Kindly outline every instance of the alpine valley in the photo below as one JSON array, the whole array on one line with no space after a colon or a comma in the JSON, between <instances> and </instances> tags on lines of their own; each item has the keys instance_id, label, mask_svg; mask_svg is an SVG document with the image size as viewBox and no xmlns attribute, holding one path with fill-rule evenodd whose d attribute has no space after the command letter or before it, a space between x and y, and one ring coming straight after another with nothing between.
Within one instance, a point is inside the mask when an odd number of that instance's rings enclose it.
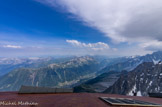
<instances>
[{"instance_id":1,"label":"alpine valley","mask_svg":"<svg viewBox=\"0 0 162 107\"><path fill-rule=\"evenodd\" d=\"M158 51L151 54L148 54L144 56L133 56L127 57L111 58L103 56L84 56L78 57L74 56L72 57L56 58L52 57L44 58L0 58L0 75L1 73L0 82L0 91L18 91L21 85L35 86L54 87L70 87L74 88L74 92L94 92L118 94L129 95L133 95L132 91L137 92L137 95L142 96L147 96L149 92L162 92L162 84L161 86L162 78L161 80L162 72L162 65L160 61L162 61L162 52Z\"/></svg>"},{"instance_id":2,"label":"alpine valley","mask_svg":"<svg viewBox=\"0 0 162 107\"><path fill-rule=\"evenodd\" d=\"M160 81L162 81L161 77L162 75L162 69L160 69L162 57L162 52L160 51L149 54L142 56L128 57L128 60L122 62L122 61L118 63L113 65L109 65L100 71L101 75L100 75L95 78L91 79L86 82L81 84L78 86L74 87L74 91L77 92L99 92L115 94L132 95L133 95L132 91L137 92L138 97L139 96L148 96L148 93L156 92L162 92L161 90L162 86L160 85ZM156 86L155 84L156 82Z\"/></svg>"}]
</instances>

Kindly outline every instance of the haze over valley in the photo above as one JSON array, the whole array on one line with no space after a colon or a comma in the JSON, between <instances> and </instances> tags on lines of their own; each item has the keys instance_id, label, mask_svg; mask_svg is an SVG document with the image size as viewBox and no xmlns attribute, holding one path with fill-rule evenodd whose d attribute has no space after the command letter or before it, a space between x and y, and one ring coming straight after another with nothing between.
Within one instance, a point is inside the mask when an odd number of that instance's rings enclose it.
<instances>
[{"instance_id":1,"label":"haze over valley","mask_svg":"<svg viewBox=\"0 0 162 107\"><path fill-rule=\"evenodd\" d=\"M74 92L78 92L109 93L114 94L133 95L132 91L136 91L138 96L148 96L148 93L153 92L161 92L161 77L162 71L161 66L162 54L161 50L153 53L142 56L136 56L112 58L107 57L103 56L75 56L59 58L52 57L22 58L1 58L0 61L1 66L0 67L1 76L0 77L0 91L18 91L22 85L29 86L47 87L51 87L60 88L58 87L67 88L74 88Z\"/></svg>"}]
</instances>

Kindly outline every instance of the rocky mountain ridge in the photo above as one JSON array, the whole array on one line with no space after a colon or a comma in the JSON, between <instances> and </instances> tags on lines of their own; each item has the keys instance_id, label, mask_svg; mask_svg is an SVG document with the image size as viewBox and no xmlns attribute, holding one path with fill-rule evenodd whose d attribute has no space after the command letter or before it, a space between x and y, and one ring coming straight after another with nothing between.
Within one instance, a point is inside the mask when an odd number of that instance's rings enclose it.
<instances>
[{"instance_id":1,"label":"rocky mountain ridge","mask_svg":"<svg viewBox=\"0 0 162 107\"><path fill-rule=\"evenodd\" d=\"M105 73L103 72L114 71L120 71L125 70L130 71L134 69L139 65L144 62L149 62L158 63L156 62L162 61L162 51L159 51L155 52L151 53L153 54L149 54L142 56L138 56L128 57L124 57L128 59L127 60L123 62L121 62L111 65L109 65L101 70L101 72Z\"/></svg>"},{"instance_id":2,"label":"rocky mountain ridge","mask_svg":"<svg viewBox=\"0 0 162 107\"><path fill-rule=\"evenodd\" d=\"M110 87L103 92L105 93L118 94L129 95L133 95L133 92L136 92L137 94L137 96L148 96L148 93L161 93L162 91L162 64L160 60L159 63L155 64L152 62L146 62L139 65L138 67L131 71L125 74L121 75L119 79Z\"/></svg>"}]
</instances>

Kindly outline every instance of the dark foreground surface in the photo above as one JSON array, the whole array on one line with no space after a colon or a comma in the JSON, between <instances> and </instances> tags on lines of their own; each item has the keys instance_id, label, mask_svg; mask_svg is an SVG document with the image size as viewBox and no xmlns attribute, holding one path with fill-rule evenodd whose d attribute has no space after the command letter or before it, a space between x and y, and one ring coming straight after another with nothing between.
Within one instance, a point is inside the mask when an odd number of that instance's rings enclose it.
<instances>
[{"instance_id":1,"label":"dark foreground surface","mask_svg":"<svg viewBox=\"0 0 162 107\"><path fill-rule=\"evenodd\" d=\"M160 98L141 97L136 97L117 95L108 94L92 93L68 93L62 94L64 93L56 94L19 94L16 92L0 92L0 107L4 105L6 105L6 107L10 107L14 106L16 107L18 106L23 107L21 106L28 107L26 106L35 107L108 107L112 106L99 99L99 97L108 97L125 98L131 98L133 99L145 101L160 104L162 104L162 99Z\"/></svg>"}]
</instances>

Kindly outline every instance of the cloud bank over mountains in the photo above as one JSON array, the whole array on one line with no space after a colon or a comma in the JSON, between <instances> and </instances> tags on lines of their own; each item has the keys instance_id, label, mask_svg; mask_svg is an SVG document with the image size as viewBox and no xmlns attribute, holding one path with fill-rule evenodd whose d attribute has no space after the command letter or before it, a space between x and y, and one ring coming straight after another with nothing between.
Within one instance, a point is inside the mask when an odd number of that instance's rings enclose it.
<instances>
[{"instance_id":1,"label":"cloud bank over mountains","mask_svg":"<svg viewBox=\"0 0 162 107\"><path fill-rule=\"evenodd\" d=\"M11 45L5 45L2 47L7 48L13 48L18 49L23 48L21 46Z\"/></svg>"},{"instance_id":2,"label":"cloud bank over mountains","mask_svg":"<svg viewBox=\"0 0 162 107\"><path fill-rule=\"evenodd\" d=\"M100 51L105 50L109 49L109 45L105 43L101 42L93 43L88 43L88 44L80 42L76 40L66 40L66 42L71 44L72 45L76 47L83 48L91 49L95 51L102 50Z\"/></svg>"},{"instance_id":3,"label":"cloud bank over mountains","mask_svg":"<svg viewBox=\"0 0 162 107\"><path fill-rule=\"evenodd\" d=\"M74 15L77 20L83 21L85 24L89 26L97 29L104 33L107 37L111 38L113 42L121 43L122 42L135 43L135 42L140 44L141 48L143 48L147 47L147 49L155 47L160 44L161 47L162 35L162 14L161 9L162 11L162 1L160 0L152 1L154 0L138 0L140 1L134 0L45 0L42 2L50 6L55 7L59 6L63 8L65 11L70 13ZM39 1L41 0L36 0Z\"/></svg>"}]
</instances>

